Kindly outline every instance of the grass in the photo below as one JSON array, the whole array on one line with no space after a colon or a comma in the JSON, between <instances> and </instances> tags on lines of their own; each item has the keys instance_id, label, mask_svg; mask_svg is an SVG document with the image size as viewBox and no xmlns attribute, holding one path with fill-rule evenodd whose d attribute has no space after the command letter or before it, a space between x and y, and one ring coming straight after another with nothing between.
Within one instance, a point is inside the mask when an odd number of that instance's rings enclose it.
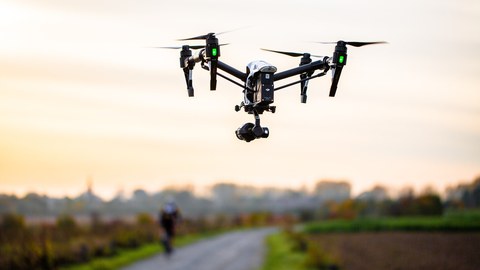
<instances>
[{"instance_id":1,"label":"grass","mask_svg":"<svg viewBox=\"0 0 480 270\"><path fill-rule=\"evenodd\" d=\"M480 209L466 209L462 210L447 210L444 214L445 218L452 219L458 219L474 221L476 220L480 220Z\"/></svg>"},{"instance_id":2,"label":"grass","mask_svg":"<svg viewBox=\"0 0 480 270\"><path fill-rule=\"evenodd\" d=\"M114 270L128 265L132 263L152 256L158 253L163 251L163 247L158 243L151 244L145 245L137 249L127 250L120 250L115 256L102 258L98 258L94 259L87 263L83 264L66 267L61 268L61 270ZM187 235L179 237L175 240L175 247L182 247L208 237L219 234L220 232L211 233Z\"/></svg>"},{"instance_id":3,"label":"grass","mask_svg":"<svg viewBox=\"0 0 480 270\"><path fill-rule=\"evenodd\" d=\"M266 240L267 246L267 253L262 268L259 270L291 270L293 269L298 270L307 269L304 267L304 263L306 256L306 254L299 251L297 252L293 251L293 244L286 233L278 233L269 236Z\"/></svg>"},{"instance_id":4,"label":"grass","mask_svg":"<svg viewBox=\"0 0 480 270\"><path fill-rule=\"evenodd\" d=\"M162 250L161 246L157 243L158 244L149 244L133 250L122 250L116 255L112 257L104 258L98 258L84 264L61 268L63 270L111 270L120 268L138 260L140 260L151 256L161 251Z\"/></svg>"},{"instance_id":5,"label":"grass","mask_svg":"<svg viewBox=\"0 0 480 270\"><path fill-rule=\"evenodd\" d=\"M480 212L470 212L460 213L448 213L444 216L430 217L394 217L374 219L340 220L333 220L316 222L305 225L304 230L307 233L338 232L380 231L447 231L451 232L460 231L480 231Z\"/></svg>"},{"instance_id":6,"label":"grass","mask_svg":"<svg viewBox=\"0 0 480 270\"><path fill-rule=\"evenodd\" d=\"M338 269L340 259L335 256L327 250L324 250L318 243L312 242L313 236L307 234L334 232L388 231L440 231L453 232L480 231L480 210L472 211L460 211L446 212L444 216L432 217L394 217L374 219L342 220L332 220L310 223L303 226L300 233L280 233L272 235L267 238L267 254L263 265L260 270L288 270L293 269L297 270L320 269ZM306 250L300 251L297 246L299 241L302 236L307 244ZM338 268L332 268L333 265Z\"/></svg>"}]
</instances>

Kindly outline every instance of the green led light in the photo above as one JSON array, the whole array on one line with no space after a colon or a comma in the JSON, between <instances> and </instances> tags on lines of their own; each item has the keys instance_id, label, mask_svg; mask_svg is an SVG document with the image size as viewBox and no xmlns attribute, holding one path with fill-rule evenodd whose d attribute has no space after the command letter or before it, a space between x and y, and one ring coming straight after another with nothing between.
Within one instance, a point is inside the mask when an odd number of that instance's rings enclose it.
<instances>
[{"instance_id":1,"label":"green led light","mask_svg":"<svg viewBox=\"0 0 480 270\"><path fill-rule=\"evenodd\" d=\"M212 56L217 56L217 48L212 48Z\"/></svg>"},{"instance_id":2,"label":"green led light","mask_svg":"<svg viewBox=\"0 0 480 270\"><path fill-rule=\"evenodd\" d=\"M339 62L341 65L344 61L344 56L339 56Z\"/></svg>"}]
</instances>

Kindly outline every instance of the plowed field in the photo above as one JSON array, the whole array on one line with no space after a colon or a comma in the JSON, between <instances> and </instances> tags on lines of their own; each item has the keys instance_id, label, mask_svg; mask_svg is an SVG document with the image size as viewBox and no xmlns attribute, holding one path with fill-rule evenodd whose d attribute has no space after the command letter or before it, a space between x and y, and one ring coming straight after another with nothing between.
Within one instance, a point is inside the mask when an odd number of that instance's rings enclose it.
<instances>
[{"instance_id":1,"label":"plowed field","mask_svg":"<svg viewBox=\"0 0 480 270\"><path fill-rule=\"evenodd\" d=\"M331 233L311 235L312 239L326 251L338 259L342 268L346 270L361 270L410 269L430 269L439 270L443 269L462 270L480 270L480 233L453 233L433 232L429 233L423 232L416 233L408 232L361 232L359 233Z\"/></svg>"}]
</instances>

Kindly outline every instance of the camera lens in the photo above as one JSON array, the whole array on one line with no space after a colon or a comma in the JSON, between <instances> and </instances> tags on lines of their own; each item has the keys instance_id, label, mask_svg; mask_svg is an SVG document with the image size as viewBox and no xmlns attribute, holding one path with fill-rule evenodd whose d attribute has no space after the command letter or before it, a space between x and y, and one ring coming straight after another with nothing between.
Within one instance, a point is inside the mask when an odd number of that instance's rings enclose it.
<instances>
[{"instance_id":1,"label":"camera lens","mask_svg":"<svg viewBox=\"0 0 480 270\"><path fill-rule=\"evenodd\" d=\"M249 142L255 139L256 137L252 130L254 126L254 124L252 123L246 123L241 127L236 130L235 133L238 139L243 140L247 142Z\"/></svg>"},{"instance_id":2,"label":"camera lens","mask_svg":"<svg viewBox=\"0 0 480 270\"><path fill-rule=\"evenodd\" d=\"M268 138L269 134L269 130L266 126L264 129L263 127L263 131L262 138Z\"/></svg>"}]
</instances>

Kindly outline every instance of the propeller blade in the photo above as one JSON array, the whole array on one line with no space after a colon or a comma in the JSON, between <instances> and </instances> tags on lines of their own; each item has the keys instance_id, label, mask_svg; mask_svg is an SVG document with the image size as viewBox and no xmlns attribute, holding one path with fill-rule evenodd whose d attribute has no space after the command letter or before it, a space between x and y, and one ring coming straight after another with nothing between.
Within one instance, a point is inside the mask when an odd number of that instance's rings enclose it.
<instances>
[{"instance_id":1,"label":"propeller blade","mask_svg":"<svg viewBox=\"0 0 480 270\"><path fill-rule=\"evenodd\" d=\"M289 52L273 50L261 48L261 50L277 53L287 55L293 57L299 57L304 55L303 53Z\"/></svg>"},{"instance_id":2,"label":"propeller blade","mask_svg":"<svg viewBox=\"0 0 480 270\"><path fill-rule=\"evenodd\" d=\"M351 42L346 42L346 44L352 46L357 47L361 47L367 45L381 44L385 44L388 43L384 41L368 42L355 42L349 41Z\"/></svg>"},{"instance_id":3,"label":"propeller blade","mask_svg":"<svg viewBox=\"0 0 480 270\"><path fill-rule=\"evenodd\" d=\"M345 44L355 47L361 47L366 45L381 44L385 44L389 43L384 41L366 42L362 42L346 41ZM327 44L337 44L337 42L316 42L314 43Z\"/></svg>"},{"instance_id":4,"label":"propeller blade","mask_svg":"<svg viewBox=\"0 0 480 270\"><path fill-rule=\"evenodd\" d=\"M182 49L182 46L167 46L165 47L150 47L148 48L152 48L169 49ZM188 47L191 49L200 49L205 47L205 45L192 45Z\"/></svg>"},{"instance_id":5,"label":"propeller blade","mask_svg":"<svg viewBox=\"0 0 480 270\"><path fill-rule=\"evenodd\" d=\"M337 42L315 42L313 43L327 44L337 44Z\"/></svg>"},{"instance_id":6,"label":"propeller blade","mask_svg":"<svg viewBox=\"0 0 480 270\"><path fill-rule=\"evenodd\" d=\"M309 53L305 53L289 52L273 50L261 48L261 50L272 52L276 53L283 54L293 57L298 57L306 55L304 54L309 54ZM314 57L318 57L322 58L325 56L316 55L312 55L310 54L310 56Z\"/></svg>"},{"instance_id":7,"label":"propeller blade","mask_svg":"<svg viewBox=\"0 0 480 270\"><path fill-rule=\"evenodd\" d=\"M177 41L181 41L196 40L203 40L208 39L206 38L210 35L208 34L204 35L188 38L182 39L177 39ZM215 33L211 33L209 34L213 34Z\"/></svg>"},{"instance_id":8,"label":"propeller blade","mask_svg":"<svg viewBox=\"0 0 480 270\"><path fill-rule=\"evenodd\" d=\"M215 35L222 35L227 33L234 32L244 29L252 27L253 26L244 26L246 27L242 27L234 29L221 32L215 33Z\"/></svg>"},{"instance_id":9,"label":"propeller blade","mask_svg":"<svg viewBox=\"0 0 480 270\"><path fill-rule=\"evenodd\" d=\"M181 49L184 47L182 46L164 46L160 47L149 47L147 48L152 48L169 49ZM205 45L189 45L189 48L194 50L199 49L205 48ZM219 44L219 46L225 46L230 44L228 43L224 43L226 44Z\"/></svg>"},{"instance_id":10,"label":"propeller blade","mask_svg":"<svg viewBox=\"0 0 480 270\"><path fill-rule=\"evenodd\" d=\"M221 32L213 33L209 33L207 34L194 37L182 39L178 39L178 41L196 40L203 40L207 39L210 35L214 35L216 36L228 33L237 31L243 29L251 27L252 26L246 26L248 27L243 27L231 30Z\"/></svg>"}]
</instances>

